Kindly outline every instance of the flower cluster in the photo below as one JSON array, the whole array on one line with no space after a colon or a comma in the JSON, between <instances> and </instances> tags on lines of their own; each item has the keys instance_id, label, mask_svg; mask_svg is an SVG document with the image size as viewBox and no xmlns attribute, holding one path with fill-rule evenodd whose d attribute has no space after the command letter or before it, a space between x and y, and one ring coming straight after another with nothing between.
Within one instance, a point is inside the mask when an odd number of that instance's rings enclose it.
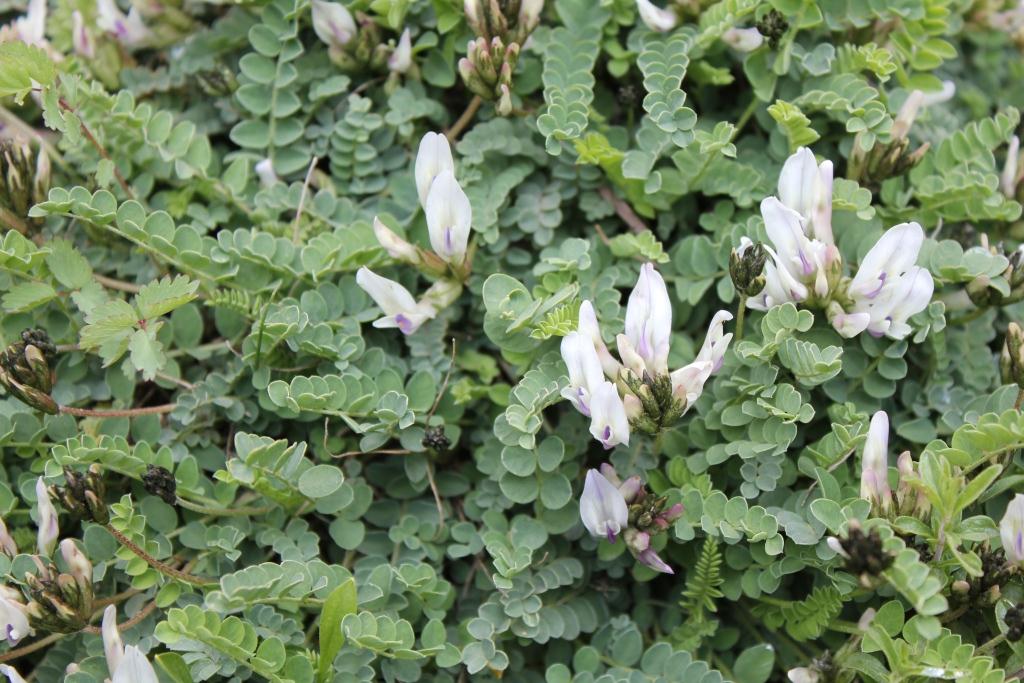
<instances>
[{"instance_id":1,"label":"flower cluster","mask_svg":"<svg viewBox=\"0 0 1024 683\"><path fill-rule=\"evenodd\" d=\"M889 482L888 452L889 438L889 415L883 411L878 411L872 416L861 457L860 496L869 501L877 514L884 515L894 512L898 515L913 515L923 519L929 514L930 504L925 496L915 485L918 480L917 467L909 451L905 451L897 457L898 486L894 494Z\"/></svg>"},{"instance_id":2,"label":"flower cluster","mask_svg":"<svg viewBox=\"0 0 1024 683\"><path fill-rule=\"evenodd\" d=\"M539 23L545 0L515 0L499 3L488 0L465 0L464 9L467 23L477 37L467 44L467 56L458 61L458 71L466 86L478 97L495 102L496 111L504 117L512 112L511 90L513 74L522 46Z\"/></svg>"},{"instance_id":3,"label":"flower cluster","mask_svg":"<svg viewBox=\"0 0 1024 683\"><path fill-rule=\"evenodd\" d=\"M421 140L415 164L415 177L418 196L425 215L432 251L428 251L401 238L378 219L374 218L374 232L380 244L393 259L416 267L425 274L437 279L418 303L403 285L378 275L366 267L359 268L357 282L374 300L386 315L373 323L378 328L396 327L406 335L413 333L424 323L457 299L471 270L472 252L469 246L472 212L469 200L455 177L454 162L448 140L443 134L429 132Z\"/></svg>"},{"instance_id":4,"label":"flower cluster","mask_svg":"<svg viewBox=\"0 0 1024 683\"><path fill-rule=\"evenodd\" d=\"M723 332L723 323L733 318L728 312L720 311L714 316L702 348L693 362L670 373L667 366L672 328L672 307L664 280L651 263L642 266L638 281L628 298L624 333L616 336L616 346L621 361L613 357L604 342L592 304L585 300L580 307L578 328L564 337L561 344L561 354L569 373L569 384L561 394L584 415L591 418L591 434L606 448L628 443L631 427L656 435L680 418L699 397L707 380L719 367L732 336Z\"/></svg>"},{"instance_id":5,"label":"flower cluster","mask_svg":"<svg viewBox=\"0 0 1024 683\"><path fill-rule=\"evenodd\" d=\"M831 220L833 167L829 160L818 164L810 150L802 147L786 161L779 179L778 197L769 197L761 202L761 213L772 247L765 246L770 256L764 269L765 284L761 291L747 300L748 308L763 311L781 303L792 302L825 309L832 326L845 337L852 337L865 331L874 336L902 339L912 332L907 319L925 308L931 299L935 284L928 270L915 265L924 240L923 228L916 222L899 224L887 230L861 261L854 277L843 277L841 258L833 239ZM739 257L753 244L744 239L737 250Z\"/></svg>"},{"instance_id":6,"label":"flower cluster","mask_svg":"<svg viewBox=\"0 0 1024 683\"><path fill-rule=\"evenodd\" d=\"M587 473L583 492L579 504L582 523L592 536L614 543L621 534L631 554L640 562L658 572L672 574L673 570L658 554L651 544L652 538L666 531L671 524L683 514L683 507L679 503L666 507L667 499L652 495L646 488L640 477L635 475L622 482L612 465L602 464L600 470L590 469Z\"/></svg>"},{"instance_id":7,"label":"flower cluster","mask_svg":"<svg viewBox=\"0 0 1024 683\"><path fill-rule=\"evenodd\" d=\"M413 67L411 34L408 28L404 29L395 45L382 43L378 27L367 17L360 15L359 23L344 4L327 0L312 0L312 24L317 37L327 46L330 59L344 69L349 70L362 66L378 69L386 67L393 75L404 74Z\"/></svg>"}]
</instances>

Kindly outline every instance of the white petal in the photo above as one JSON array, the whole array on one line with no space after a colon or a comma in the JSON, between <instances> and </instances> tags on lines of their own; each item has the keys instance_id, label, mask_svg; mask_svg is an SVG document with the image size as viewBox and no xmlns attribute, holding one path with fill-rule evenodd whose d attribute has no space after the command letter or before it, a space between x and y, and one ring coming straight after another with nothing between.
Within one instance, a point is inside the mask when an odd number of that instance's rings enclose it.
<instances>
[{"instance_id":1,"label":"white petal","mask_svg":"<svg viewBox=\"0 0 1024 683\"><path fill-rule=\"evenodd\" d=\"M379 243L391 257L399 260L417 263L420 259L418 251L413 245L400 237L380 221L376 216L373 223L374 233Z\"/></svg>"},{"instance_id":2,"label":"white petal","mask_svg":"<svg viewBox=\"0 0 1024 683\"><path fill-rule=\"evenodd\" d=\"M358 285L372 298L386 315L414 312L417 306L415 299L407 289L399 283L378 275L366 267L361 267L357 272L356 280Z\"/></svg>"},{"instance_id":3,"label":"white petal","mask_svg":"<svg viewBox=\"0 0 1024 683\"><path fill-rule=\"evenodd\" d=\"M804 234L801 215L774 197L769 197L761 202L761 211L768 236L777 251L776 260L778 266L788 271L796 280L805 281L815 274L818 265L813 246Z\"/></svg>"},{"instance_id":4,"label":"white petal","mask_svg":"<svg viewBox=\"0 0 1024 683\"><path fill-rule=\"evenodd\" d=\"M898 224L886 231L869 251L859 265L857 273L850 283L849 294L853 297L864 297L870 299L876 298L889 280L908 270L915 263L924 240L924 231L917 222Z\"/></svg>"},{"instance_id":5,"label":"white petal","mask_svg":"<svg viewBox=\"0 0 1024 683\"><path fill-rule=\"evenodd\" d=\"M613 379L617 377L622 365L611 355L602 337L598 321L593 306L589 300L583 300L579 309L577 330L591 339L596 349L603 370L606 376Z\"/></svg>"},{"instance_id":6,"label":"white petal","mask_svg":"<svg viewBox=\"0 0 1024 683\"><path fill-rule=\"evenodd\" d=\"M1024 563L1024 494L1017 493L1008 505L1004 515L999 524L1001 541L1007 561L1014 565Z\"/></svg>"},{"instance_id":7,"label":"white petal","mask_svg":"<svg viewBox=\"0 0 1024 683\"><path fill-rule=\"evenodd\" d=\"M125 654L125 649L116 622L116 606L108 605L104 611L101 630L107 664L109 672L113 676L117 670Z\"/></svg>"},{"instance_id":8,"label":"white petal","mask_svg":"<svg viewBox=\"0 0 1024 683\"><path fill-rule=\"evenodd\" d=\"M622 531L628 525L628 509L622 493L605 477L595 469L590 469L587 474L583 492L580 499L580 509L581 519L585 527L594 537L604 537L614 540L614 536Z\"/></svg>"},{"instance_id":9,"label":"white petal","mask_svg":"<svg viewBox=\"0 0 1024 683\"><path fill-rule=\"evenodd\" d=\"M663 9L656 6L649 0L637 0L637 8L641 19L646 26L653 31L662 32L666 32L671 30L677 25L678 19L674 12L668 9Z\"/></svg>"},{"instance_id":10,"label":"white petal","mask_svg":"<svg viewBox=\"0 0 1024 683\"><path fill-rule=\"evenodd\" d=\"M671 377L673 395L680 400L685 400L688 409L700 396L707 380L711 375L715 368L714 364L710 361L697 360L672 372Z\"/></svg>"},{"instance_id":11,"label":"white petal","mask_svg":"<svg viewBox=\"0 0 1024 683\"><path fill-rule=\"evenodd\" d=\"M590 338L580 332L576 331L570 333L563 338L560 346L561 354L569 375L569 386L564 394L583 415L590 415L590 396L594 389L605 381L596 350Z\"/></svg>"},{"instance_id":12,"label":"white petal","mask_svg":"<svg viewBox=\"0 0 1024 683\"><path fill-rule=\"evenodd\" d=\"M444 260L453 265L459 265L464 261L470 233L472 217L471 204L450 169L443 169L432 182L424 207L430 240L434 252Z\"/></svg>"},{"instance_id":13,"label":"white petal","mask_svg":"<svg viewBox=\"0 0 1024 683\"><path fill-rule=\"evenodd\" d=\"M712 372L716 371L721 365L724 355L733 336L732 333L724 334L724 323L733 319L731 312L722 310L715 314L709 326L705 340L695 360L700 361L708 361L712 363L713 368Z\"/></svg>"},{"instance_id":14,"label":"white petal","mask_svg":"<svg viewBox=\"0 0 1024 683\"><path fill-rule=\"evenodd\" d=\"M410 30L406 28L401 35L400 39L395 49L388 59L388 66L391 71L398 73L406 73L412 65L412 51Z\"/></svg>"},{"instance_id":15,"label":"white petal","mask_svg":"<svg viewBox=\"0 0 1024 683\"><path fill-rule=\"evenodd\" d=\"M663 279L649 262L642 266L637 283L629 296L625 318L625 333L637 354L643 359L649 372L654 375L664 374L667 370L667 364L672 323L672 309L670 299Z\"/></svg>"},{"instance_id":16,"label":"white petal","mask_svg":"<svg viewBox=\"0 0 1024 683\"><path fill-rule=\"evenodd\" d=\"M48 557L53 553L59 533L57 512L51 500L45 483L42 477L38 477L36 485L37 505L37 522L38 526L37 541L37 549L39 553Z\"/></svg>"},{"instance_id":17,"label":"white petal","mask_svg":"<svg viewBox=\"0 0 1024 683\"><path fill-rule=\"evenodd\" d=\"M352 15L346 7L340 3L323 0L312 0L312 21L314 30L321 41L330 46L339 48L343 47L354 38L357 32L356 24Z\"/></svg>"},{"instance_id":18,"label":"white petal","mask_svg":"<svg viewBox=\"0 0 1024 683\"><path fill-rule=\"evenodd\" d=\"M784 205L801 215L805 219L810 218L815 201L819 191L818 185L821 181L818 165L813 153L807 147L801 147L786 160L780 173L778 185L778 197Z\"/></svg>"},{"instance_id":19,"label":"white petal","mask_svg":"<svg viewBox=\"0 0 1024 683\"><path fill-rule=\"evenodd\" d=\"M0 666L0 674L4 675L8 678L8 683L25 683L25 680L20 675L11 665L4 664Z\"/></svg>"},{"instance_id":20,"label":"white petal","mask_svg":"<svg viewBox=\"0 0 1024 683\"><path fill-rule=\"evenodd\" d=\"M449 143L445 135L432 132L428 132L422 138L419 146L415 164L414 174L419 198L421 206L425 206L430 188L434 180L442 171L447 170L454 172L454 163Z\"/></svg>"},{"instance_id":21,"label":"white petal","mask_svg":"<svg viewBox=\"0 0 1024 683\"><path fill-rule=\"evenodd\" d=\"M124 655L112 677L111 683L159 683L156 673L152 666L141 651L136 646L127 646Z\"/></svg>"},{"instance_id":22,"label":"white petal","mask_svg":"<svg viewBox=\"0 0 1024 683\"><path fill-rule=\"evenodd\" d=\"M12 647L30 634L32 630L23 606L19 601L7 596L0 596L0 635L0 640L5 640Z\"/></svg>"},{"instance_id":23,"label":"white petal","mask_svg":"<svg viewBox=\"0 0 1024 683\"><path fill-rule=\"evenodd\" d=\"M259 179L261 186L265 188L270 187L280 181L273 168L273 163L271 159L265 158L260 161L255 165L254 169Z\"/></svg>"},{"instance_id":24,"label":"white petal","mask_svg":"<svg viewBox=\"0 0 1024 683\"><path fill-rule=\"evenodd\" d=\"M623 402L615 386L611 382L605 381L594 390L591 397L591 411L592 421L590 429L592 435L608 449L620 443L628 446L629 438L629 425Z\"/></svg>"},{"instance_id":25,"label":"white petal","mask_svg":"<svg viewBox=\"0 0 1024 683\"><path fill-rule=\"evenodd\" d=\"M732 48L740 52L750 52L760 47L764 41L763 35L754 27L744 29L732 27L726 30L722 37L723 41Z\"/></svg>"},{"instance_id":26,"label":"white petal","mask_svg":"<svg viewBox=\"0 0 1024 683\"><path fill-rule=\"evenodd\" d=\"M888 483L888 455L889 421L887 413L878 410L872 417L862 455L861 493L861 497L875 501L884 502L888 500L891 494Z\"/></svg>"}]
</instances>

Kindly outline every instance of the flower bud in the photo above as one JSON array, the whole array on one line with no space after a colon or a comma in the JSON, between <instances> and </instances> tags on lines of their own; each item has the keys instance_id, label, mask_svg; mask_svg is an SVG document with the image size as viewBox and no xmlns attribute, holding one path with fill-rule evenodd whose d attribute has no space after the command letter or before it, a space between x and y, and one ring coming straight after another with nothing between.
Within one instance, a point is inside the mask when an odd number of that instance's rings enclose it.
<instances>
[{"instance_id":1,"label":"flower bud","mask_svg":"<svg viewBox=\"0 0 1024 683\"><path fill-rule=\"evenodd\" d=\"M400 237L375 216L373 224L374 233L379 243L392 258L413 265L419 264L422 260L419 250L413 245Z\"/></svg>"},{"instance_id":2,"label":"flower bud","mask_svg":"<svg viewBox=\"0 0 1024 683\"><path fill-rule=\"evenodd\" d=\"M1017 322L1010 322L1007 329L1001 363L1004 373L1004 379L1014 382L1020 387L1024 388L1024 331Z\"/></svg>"},{"instance_id":3,"label":"flower bud","mask_svg":"<svg viewBox=\"0 0 1024 683\"><path fill-rule=\"evenodd\" d=\"M742 28L731 27L725 31L722 36L722 41L732 48L743 53L751 52L759 48L764 43L764 38L756 28Z\"/></svg>"},{"instance_id":4,"label":"flower bud","mask_svg":"<svg viewBox=\"0 0 1024 683\"><path fill-rule=\"evenodd\" d=\"M39 554L47 557L51 555L56 545L59 533L57 512L50 498L49 492L43 478L39 477L36 484L37 506L37 522L38 526L37 547Z\"/></svg>"},{"instance_id":5,"label":"flower bud","mask_svg":"<svg viewBox=\"0 0 1024 683\"><path fill-rule=\"evenodd\" d=\"M123 45L127 47L136 47L148 41L151 36L150 30L145 26L137 9L133 7L127 16L118 8L114 0L97 0L97 14L96 23L100 29L111 34Z\"/></svg>"},{"instance_id":6,"label":"flower bud","mask_svg":"<svg viewBox=\"0 0 1024 683\"><path fill-rule=\"evenodd\" d=\"M268 158L264 158L255 165L254 169L262 187L267 188L271 187L280 181L274 170L272 160Z\"/></svg>"},{"instance_id":7,"label":"flower bud","mask_svg":"<svg viewBox=\"0 0 1024 683\"><path fill-rule=\"evenodd\" d=\"M637 555L637 559L641 563L659 573L674 574L674 570L661 558L654 549L649 547Z\"/></svg>"},{"instance_id":8,"label":"flower bud","mask_svg":"<svg viewBox=\"0 0 1024 683\"><path fill-rule=\"evenodd\" d=\"M1024 568L1024 494L1017 493L1009 503L999 526L1001 539L1005 556L1008 563Z\"/></svg>"},{"instance_id":9,"label":"flower bud","mask_svg":"<svg viewBox=\"0 0 1024 683\"><path fill-rule=\"evenodd\" d=\"M405 28L394 50L388 59L388 67L392 72L403 74L409 71L412 65L412 52L411 37L409 29Z\"/></svg>"},{"instance_id":10,"label":"flower bud","mask_svg":"<svg viewBox=\"0 0 1024 683\"><path fill-rule=\"evenodd\" d=\"M445 135L433 132L428 132L421 139L416 157L414 173L418 195L421 205L425 207L430 190L436 178L446 170L454 173L454 162L449 142Z\"/></svg>"},{"instance_id":11,"label":"flower bud","mask_svg":"<svg viewBox=\"0 0 1024 683\"><path fill-rule=\"evenodd\" d=\"M1006 157L1000 179L1000 187L1004 195L1011 199L1015 198L1017 185L1020 179L1018 172L1018 166L1020 154L1020 140L1018 136L1013 135L1010 140L1007 151Z\"/></svg>"},{"instance_id":12,"label":"flower bud","mask_svg":"<svg viewBox=\"0 0 1024 683\"><path fill-rule=\"evenodd\" d=\"M1 552L11 558L15 557L18 553L17 545L8 530L4 521L0 517L0 552Z\"/></svg>"},{"instance_id":13,"label":"flower bud","mask_svg":"<svg viewBox=\"0 0 1024 683\"><path fill-rule=\"evenodd\" d=\"M72 43L74 51L79 55L88 59L92 59L95 55L95 45L91 35L85 24L83 16L80 11L76 10L72 13Z\"/></svg>"},{"instance_id":14,"label":"flower bud","mask_svg":"<svg viewBox=\"0 0 1024 683\"><path fill-rule=\"evenodd\" d=\"M431 184L424 207L432 250L446 262L453 266L460 266L465 260L472 220L472 209L468 198L460 186L451 170L444 169L440 172Z\"/></svg>"},{"instance_id":15,"label":"flower bud","mask_svg":"<svg viewBox=\"0 0 1024 683\"><path fill-rule=\"evenodd\" d=\"M160 498L166 503L173 506L177 501L176 490L176 478L170 471L163 467L148 463L146 472L142 476L142 482L147 492Z\"/></svg>"},{"instance_id":16,"label":"flower bud","mask_svg":"<svg viewBox=\"0 0 1024 683\"><path fill-rule=\"evenodd\" d=\"M891 502L891 492L888 482L888 471L887 458L889 423L888 415L883 411L877 411L872 418L862 455L861 489L860 493L861 497L872 501L873 505L883 511L887 511Z\"/></svg>"},{"instance_id":17,"label":"flower bud","mask_svg":"<svg viewBox=\"0 0 1024 683\"><path fill-rule=\"evenodd\" d=\"M83 582L87 582L91 584L92 578L93 566L86 556L79 549L73 539L63 539L60 544L60 548L61 554L68 568L70 573L74 578Z\"/></svg>"},{"instance_id":18,"label":"flower bud","mask_svg":"<svg viewBox=\"0 0 1024 683\"><path fill-rule=\"evenodd\" d=\"M910 94L898 113L891 131L891 137L895 140L900 140L906 137L922 105L924 97L924 93L919 90L914 90Z\"/></svg>"},{"instance_id":19,"label":"flower bud","mask_svg":"<svg viewBox=\"0 0 1024 683\"><path fill-rule=\"evenodd\" d=\"M312 0L312 23L315 32L319 39L333 49L339 50L347 45L357 35L357 28L354 18L347 8L339 2L330 2L326 0Z\"/></svg>"},{"instance_id":20,"label":"flower bud","mask_svg":"<svg viewBox=\"0 0 1024 683\"><path fill-rule=\"evenodd\" d=\"M753 243L748 237L742 237L739 246L730 253L729 268L730 276L736 291L745 296L756 296L765 286L764 268L768 254L761 242Z\"/></svg>"}]
</instances>

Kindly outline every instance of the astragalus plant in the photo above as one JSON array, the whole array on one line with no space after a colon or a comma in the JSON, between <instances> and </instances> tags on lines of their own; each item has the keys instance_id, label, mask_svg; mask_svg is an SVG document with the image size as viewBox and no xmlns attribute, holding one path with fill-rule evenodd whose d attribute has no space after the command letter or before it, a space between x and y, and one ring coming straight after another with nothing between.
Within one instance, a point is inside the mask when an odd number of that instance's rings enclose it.
<instances>
[{"instance_id":1,"label":"astragalus plant","mask_svg":"<svg viewBox=\"0 0 1024 683\"><path fill-rule=\"evenodd\" d=\"M998 683L1024 680L1024 178L1019 108L1024 107L1024 5L1004 0L0 0L0 640L0 680L12 683L309 683L510 681L514 683Z\"/></svg>"}]
</instances>

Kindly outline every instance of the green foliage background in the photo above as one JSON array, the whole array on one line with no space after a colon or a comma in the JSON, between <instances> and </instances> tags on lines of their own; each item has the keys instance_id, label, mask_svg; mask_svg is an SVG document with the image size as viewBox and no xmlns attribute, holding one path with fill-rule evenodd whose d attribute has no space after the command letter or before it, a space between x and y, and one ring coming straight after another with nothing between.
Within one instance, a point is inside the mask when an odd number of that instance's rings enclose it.
<instances>
[{"instance_id":1,"label":"green foliage background","mask_svg":"<svg viewBox=\"0 0 1024 683\"><path fill-rule=\"evenodd\" d=\"M115 409L173 404L165 413L123 417L45 415L9 396L0 399L0 512L25 554L34 542L35 479L59 483L62 467L102 466L113 527L153 556L213 582L197 586L168 577L121 545L102 526L61 514L62 536L77 538L93 562L97 597L121 596L123 620L152 608L124 637L150 653L165 680L293 683L494 680L557 683L777 681L831 652L835 681L1016 681L1024 668L1024 644L1005 641L1007 610L1023 599L1019 572L966 603L961 588L984 585L1006 501L1023 483L1024 421L997 364L1006 323L1021 318L1007 258L1024 236L1019 189L1007 197L998 182L1024 101L1023 38L998 0L699 0L677 4L684 20L672 33L656 34L639 22L633 0L550 0L514 71L510 116L484 101L454 144L458 176L473 206L474 271L460 299L410 337L370 327L377 310L355 283L355 270L367 264L415 289L416 273L392 262L373 238L374 215L419 244L428 243L411 168L421 134L451 128L473 99L455 70L471 34L456 0L353 0L384 45L411 28L415 67L402 77L374 64L339 69L312 31L308 0L151 3L151 43L131 53L98 31L92 59L72 52L71 11L93 18L93 2L53 1L47 35L59 62L7 42L0 49L3 130L27 134L52 157L52 187L7 226L0 245L0 337L11 344L25 328L42 327L60 347L52 396L62 406ZM774 192L781 162L801 144L836 164L833 226L845 263L855 263L889 225L916 219L929 235L920 260L937 281L935 297L906 340L838 337L821 314L787 305L747 316L746 332L693 410L658 445L638 437L606 457L686 508L659 551L678 573L660 576L582 530L577 503L585 471L606 458L559 392L566 382L558 338L574 328L580 299L592 299L606 330L618 329L641 261L657 261L674 301L673 368L692 358L714 310L737 307L727 259L742 235L765 236L756 204ZM891 455L910 449L934 498L930 515L874 519L858 491L859 453L871 414L881 408L892 419ZM856 137L864 148L889 144L895 115L913 88L937 94L949 79L956 96L924 107L910 131L911 148L931 144L918 166L890 178L843 179ZM12 662L39 681L63 680L99 683L106 677L99 636L79 631ZM855 519L876 529L894 563L869 587L825 543ZM773 10L789 22L775 45L740 54L720 39L733 26L752 26ZM173 470L182 504L173 506L146 491L141 478L152 463ZM452 447L429 451L422 439L429 426L441 426ZM0 556L0 571L19 582L31 561ZM281 181L262 187L252 168L269 157Z\"/></svg>"}]
</instances>

